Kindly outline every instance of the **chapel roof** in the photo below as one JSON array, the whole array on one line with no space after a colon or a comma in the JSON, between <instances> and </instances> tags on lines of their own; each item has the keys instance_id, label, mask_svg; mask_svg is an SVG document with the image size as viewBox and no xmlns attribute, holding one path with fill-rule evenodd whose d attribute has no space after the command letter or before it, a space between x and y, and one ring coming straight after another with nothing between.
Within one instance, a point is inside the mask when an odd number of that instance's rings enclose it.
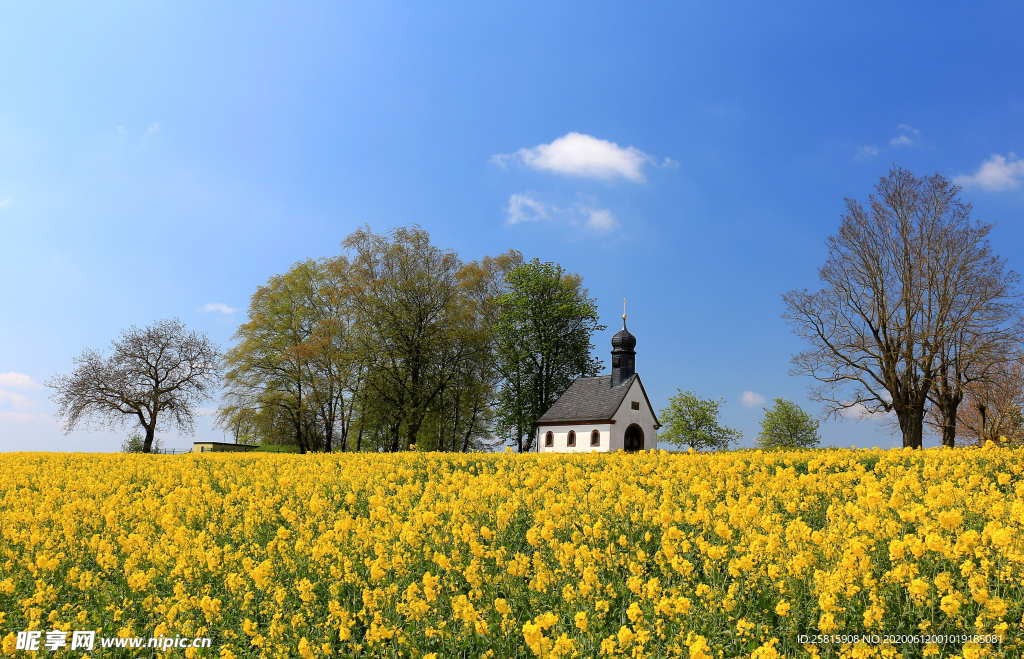
<instances>
[{"instance_id":1,"label":"chapel roof","mask_svg":"<svg viewBox=\"0 0 1024 659\"><path fill-rule=\"evenodd\" d=\"M537 420L538 424L605 421L611 420L628 392L633 382L638 377L635 373L617 386L611 386L611 375L577 378L555 403Z\"/></svg>"}]
</instances>

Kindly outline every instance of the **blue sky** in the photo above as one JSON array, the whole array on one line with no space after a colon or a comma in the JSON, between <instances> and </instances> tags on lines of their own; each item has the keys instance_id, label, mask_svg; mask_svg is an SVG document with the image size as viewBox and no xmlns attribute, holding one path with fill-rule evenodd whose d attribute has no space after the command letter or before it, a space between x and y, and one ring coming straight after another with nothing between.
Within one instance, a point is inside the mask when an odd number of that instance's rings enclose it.
<instances>
[{"instance_id":1,"label":"blue sky","mask_svg":"<svg viewBox=\"0 0 1024 659\"><path fill-rule=\"evenodd\" d=\"M416 222L467 260L513 248L581 274L610 329L596 340L603 357L626 295L643 378L657 408L679 387L726 400L724 420L755 440L763 399L784 396L818 412L807 396L809 381L788 374L790 356L802 346L780 319L782 292L815 286L826 236L836 229L844 197L863 197L892 164L959 178L979 218L996 223L992 242L1016 270L1024 270L1024 164L1014 153L1024 154L1024 8L1018 3L852 3L842 8L816 3L489 3L220 3L77 3L60 9L29 3L6 3L0 23L0 332L0 450L116 450L127 431L59 432L43 381L68 369L84 347L104 347L125 327L177 316L227 347L255 287L299 259L336 254L343 237L365 222L377 231ZM826 444L892 447L898 442L878 419L824 423ZM204 417L196 438L221 437ZM168 433L164 444L185 447L192 439Z\"/></svg>"}]
</instances>

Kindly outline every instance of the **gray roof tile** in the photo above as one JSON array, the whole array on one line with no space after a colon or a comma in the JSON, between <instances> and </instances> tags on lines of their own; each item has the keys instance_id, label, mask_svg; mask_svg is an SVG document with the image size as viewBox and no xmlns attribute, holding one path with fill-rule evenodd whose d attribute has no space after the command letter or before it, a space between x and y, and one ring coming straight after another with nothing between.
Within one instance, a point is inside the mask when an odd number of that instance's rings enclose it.
<instances>
[{"instance_id":1,"label":"gray roof tile","mask_svg":"<svg viewBox=\"0 0 1024 659\"><path fill-rule=\"evenodd\" d=\"M542 424L610 420L622 402L637 375L635 374L617 386L611 387L611 375L577 378L555 403L536 422Z\"/></svg>"}]
</instances>

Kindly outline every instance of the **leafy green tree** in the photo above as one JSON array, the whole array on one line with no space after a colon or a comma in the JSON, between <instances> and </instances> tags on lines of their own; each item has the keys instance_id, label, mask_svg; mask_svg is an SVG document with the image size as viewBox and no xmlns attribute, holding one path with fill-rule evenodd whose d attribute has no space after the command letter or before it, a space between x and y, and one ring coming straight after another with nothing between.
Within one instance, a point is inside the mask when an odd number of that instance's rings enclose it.
<instances>
[{"instance_id":1,"label":"leafy green tree","mask_svg":"<svg viewBox=\"0 0 1024 659\"><path fill-rule=\"evenodd\" d=\"M315 406L312 397L314 387L311 369L312 351L310 345L317 322L316 311L309 303L313 288L323 275L323 264L311 260L297 263L284 274L273 276L251 296L247 320L236 332L237 344L224 356L228 369L225 378L228 404L221 408L221 424L227 426L238 426L245 419L252 428L261 429L264 442L296 444L301 452L317 448L315 438ZM254 419L252 410L259 411Z\"/></svg>"},{"instance_id":2,"label":"leafy green tree","mask_svg":"<svg viewBox=\"0 0 1024 659\"><path fill-rule=\"evenodd\" d=\"M704 400L697 397L692 391L680 391L669 399L669 406L660 412L659 417L663 426L658 435L658 441L691 448L695 450L708 449L726 449L730 443L743 437L739 431L721 425L719 418L720 407L724 400Z\"/></svg>"},{"instance_id":3,"label":"leafy green tree","mask_svg":"<svg viewBox=\"0 0 1024 659\"><path fill-rule=\"evenodd\" d=\"M820 441L819 422L793 402L777 397L772 408L764 410L764 414L761 431L758 437L758 446L763 449L784 448L809 448L817 446Z\"/></svg>"},{"instance_id":4,"label":"leafy green tree","mask_svg":"<svg viewBox=\"0 0 1024 659\"><path fill-rule=\"evenodd\" d=\"M443 392L458 379L464 361L473 359L478 347L472 321L472 312L465 304L459 288L458 274L463 265L455 253L433 245L427 232L417 227L402 227L386 235L373 234L367 229L356 230L343 244L353 252L349 291L359 328L356 334L357 359L366 366L366 391L387 407L389 433L382 448L392 451L404 450L413 444L420 445L420 432L433 410L442 404Z\"/></svg>"},{"instance_id":5,"label":"leafy green tree","mask_svg":"<svg viewBox=\"0 0 1024 659\"><path fill-rule=\"evenodd\" d=\"M435 445L423 445L422 447L445 451L465 451L475 448L493 448L497 441L493 436L495 394L499 379L495 350L495 326L499 308L495 300L503 291L505 274L522 263L522 255L513 250L495 257L485 257L462 267L457 276L464 309L468 311L467 325L463 331L469 351L466 358L454 366L459 372L442 394L442 403L430 420L437 425Z\"/></svg>"},{"instance_id":6,"label":"leafy green tree","mask_svg":"<svg viewBox=\"0 0 1024 659\"><path fill-rule=\"evenodd\" d=\"M495 330L495 346L501 383L496 412L498 433L512 441L520 452L531 451L534 440L534 423L577 377L597 375L601 361L592 357L592 334L607 327L599 323L596 301L588 296L578 275L566 273L560 265L534 259L510 269L505 276L506 291L495 299L498 309Z\"/></svg>"}]
</instances>

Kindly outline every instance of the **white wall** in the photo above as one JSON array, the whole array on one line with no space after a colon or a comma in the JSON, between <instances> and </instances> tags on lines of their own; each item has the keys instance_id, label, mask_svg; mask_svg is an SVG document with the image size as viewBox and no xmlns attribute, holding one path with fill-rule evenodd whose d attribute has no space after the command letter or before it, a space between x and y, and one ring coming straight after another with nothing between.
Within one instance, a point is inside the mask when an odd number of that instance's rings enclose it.
<instances>
[{"instance_id":1,"label":"white wall","mask_svg":"<svg viewBox=\"0 0 1024 659\"><path fill-rule=\"evenodd\" d=\"M615 434L610 424L577 425L543 425L538 427L536 440L538 444L540 452L579 453L594 452L607 452L611 450L611 437ZM590 444L591 433L595 428L601 432L601 445L593 448ZM547 431L552 431L554 435L554 447L544 447L544 438ZM569 431L576 431L576 447L567 447L567 438Z\"/></svg>"},{"instance_id":2,"label":"white wall","mask_svg":"<svg viewBox=\"0 0 1024 659\"><path fill-rule=\"evenodd\" d=\"M638 377L632 384L629 391L613 417L614 422L611 426L611 444L612 450L622 450L624 446L624 437L626 429L633 423L637 423L643 431L644 437L643 450L657 449L657 432L655 426L655 418L646 401L639 379ZM634 400L639 403L639 410L633 410L631 404Z\"/></svg>"}]
</instances>

